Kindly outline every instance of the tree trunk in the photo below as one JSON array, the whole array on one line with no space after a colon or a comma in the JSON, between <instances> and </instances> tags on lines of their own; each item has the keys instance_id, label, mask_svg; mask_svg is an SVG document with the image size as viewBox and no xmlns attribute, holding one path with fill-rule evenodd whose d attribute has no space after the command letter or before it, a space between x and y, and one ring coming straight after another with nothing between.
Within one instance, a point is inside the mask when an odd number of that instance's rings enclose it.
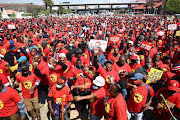
<instances>
[{"instance_id":1,"label":"tree trunk","mask_svg":"<svg viewBox=\"0 0 180 120\"><path fill-rule=\"evenodd\" d=\"M47 11L47 4L45 4L46 9Z\"/></svg>"}]
</instances>

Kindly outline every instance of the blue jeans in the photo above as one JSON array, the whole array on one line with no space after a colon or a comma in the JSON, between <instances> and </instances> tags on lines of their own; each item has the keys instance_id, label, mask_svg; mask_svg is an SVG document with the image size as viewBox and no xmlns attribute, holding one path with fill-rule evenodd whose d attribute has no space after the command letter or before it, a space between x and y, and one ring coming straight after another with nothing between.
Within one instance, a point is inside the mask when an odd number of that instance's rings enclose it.
<instances>
[{"instance_id":1,"label":"blue jeans","mask_svg":"<svg viewBox=\"0 0 180 120\"><path fill-rule=\"evenodd\" d=\"M88 117L90 120L99 120L104 116L96 116L91 114L91 112L90 110Z\"/></svg>"},{"instance_id":2,"label":"blue jeans","mask_svg":"<svg viewBox=\"0 0 180 120\"><path fill-rule=\"evenodd\" d=\"M122 89L121 93L124 99L125 99L126 95L126 91L127 93L126 89L127 88L123 89Z\"/></svg>"}]
</instances>

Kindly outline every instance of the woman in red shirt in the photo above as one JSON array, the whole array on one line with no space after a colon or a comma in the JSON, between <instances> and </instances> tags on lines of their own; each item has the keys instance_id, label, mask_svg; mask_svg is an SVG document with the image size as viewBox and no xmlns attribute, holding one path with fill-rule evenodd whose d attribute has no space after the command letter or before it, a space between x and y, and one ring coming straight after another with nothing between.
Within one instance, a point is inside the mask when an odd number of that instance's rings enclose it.
<instances>
[{"instance_id":1,"label":"woman in red shirt","mask_svg":"<svg viewBox=\"0 0 180 120\"><path fill-rule=\"evenodd\" d=\"M127 81L124 79L123 79L119 80L119 81L115 83L110 86L110 96L106 103L105 102L106 108L105 107L106 113L106 120L125 120L129 119L127 117L127 106L125 101L121 93L122 89L125 89L127 86Z\"/></svg>"}]
</instances>

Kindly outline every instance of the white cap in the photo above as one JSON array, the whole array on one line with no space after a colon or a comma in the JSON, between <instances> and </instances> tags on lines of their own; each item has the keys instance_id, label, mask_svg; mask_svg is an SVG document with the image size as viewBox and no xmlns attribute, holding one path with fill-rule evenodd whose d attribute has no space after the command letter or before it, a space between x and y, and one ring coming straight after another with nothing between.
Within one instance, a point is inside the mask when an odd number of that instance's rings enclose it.
<instances>
[{"instance_id":1,"label":"white cap","mask_svg":"<svg viewBox=\"0 0 180 120\"><path fill-rule=\"evenodd\" d=\"M102 87L105 85L105 81L103 77L99 76L98 75L94 81L93 79L93 83L97 86Z\"/></svg>"},{"instance_id":2,"label":"white cap","mask_svg":"<svg viewBox=\"0 0 180 120\"><path fill-rule=\"evenodd\" d=\"M65 53L61 53L60 52L59 57L66 57Z\"/></svg>"},{"instance_id":3,"label":"white cap","mask_svg":"<svg viewBox=\"0 0 180 120\"><path fill-rule=\"evenodd\" d=\"M133 41L129 40L131 41L127 42L133 45Z\"/></svg>"}]
</instances>

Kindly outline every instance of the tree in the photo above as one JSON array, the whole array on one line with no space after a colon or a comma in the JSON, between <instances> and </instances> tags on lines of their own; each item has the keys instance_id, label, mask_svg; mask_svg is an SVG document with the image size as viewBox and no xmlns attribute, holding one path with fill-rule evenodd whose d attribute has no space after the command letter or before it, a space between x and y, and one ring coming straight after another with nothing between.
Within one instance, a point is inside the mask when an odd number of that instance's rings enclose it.
<instances>
[{"instance_id":1,"label":"tree","mask_svg":"<svg viewBox=\"0 0 180 120\"><path fill-rule=\"evenodd\" d=\"M52 9L53 4L54 4L52 0L43 0L44 3L46 7L46 11L48 6L50 7L50 12Z\"/></svg>"},{"instance_id":2,"label":"tree","mask_svg":"<svg viewBox=\"0 0 180 120\"><path fill-rule=\"evenodd\" d=\"M63 9L62 5L59 5L58 10L58 15L61 14L63 14L64 7Z\"/></svg>"},{"instance_id":3,"label":"tree","mask_svg":"<svg viewBox=\"0 0 180 120\"><path fill-rule=\"evenodd\" d=\"M147 15L147 10L149 9L147 9L149 5L149 3L145 3L144 6L145 8L146 6L146 13Z\"/></svg>"},{"instance_id":4,"label":"tree","mask_svg":"<svg viewBox=\"0 0 180 120\"><path fill-rule=\"evenodd\" d=\"M166 11L170 14L180 14L180 0L168 0L166 4Z\"/></svg>"},{"instance_id":5,"label":"tree","mask_svg":"<svg viewBox=\"0 0 180 120\"><path fill-rule=\"evenodd\" d=\"M153 9L154 5L155 6L154 2L151 2L149 6L151 7L151 14L153 14L154 7Z\"/></svg>"}]
</instances>

